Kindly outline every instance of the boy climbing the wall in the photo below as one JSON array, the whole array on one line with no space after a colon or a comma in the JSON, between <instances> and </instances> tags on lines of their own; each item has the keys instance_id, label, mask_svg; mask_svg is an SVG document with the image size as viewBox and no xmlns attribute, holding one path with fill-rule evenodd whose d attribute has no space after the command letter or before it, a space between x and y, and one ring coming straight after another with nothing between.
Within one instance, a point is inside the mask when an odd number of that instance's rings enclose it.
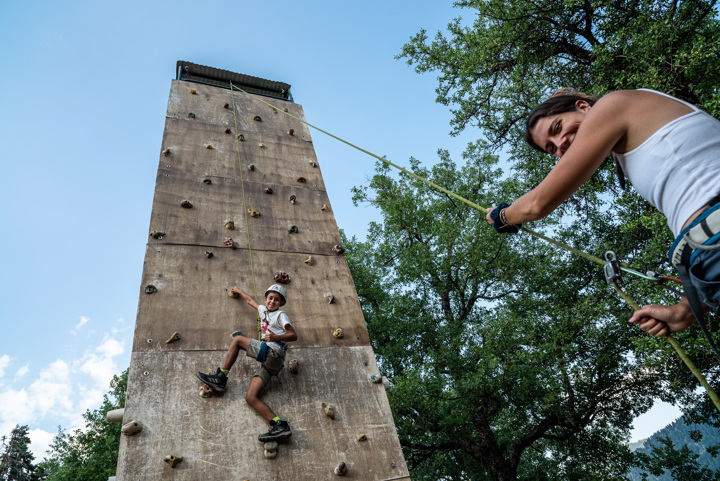
<instances>
[{"instance_id":1,"label":"boy climbing the wall","mask_svg":"<svg viewBox=\"0 0 720 481\"><path fill-rule=\"evenodd\" d=\"M238 294L252 307L258 311L261 324L262 341L244 336L237 330L233 335L233 339L222 364L214 375L197 372L197 377L205 384L211 387L214 391L221 392L225 390L229 371L237 359L241 348L250 357L261 363L251 381L245 397L247 403L269 422L271 430L258 436L260 442L274 441L288 438L292 435L288 422L280 419L258 396L265 387L270 384L271 375L278 375L283 368L286 348L285 343L297 340L297 335L286 313L278 309L286 303L287 293L284 287L275 283L265 291L265 305L260 305L246 293L237 287L233 287L232 292Z\"/></svg>"}]
</instances>

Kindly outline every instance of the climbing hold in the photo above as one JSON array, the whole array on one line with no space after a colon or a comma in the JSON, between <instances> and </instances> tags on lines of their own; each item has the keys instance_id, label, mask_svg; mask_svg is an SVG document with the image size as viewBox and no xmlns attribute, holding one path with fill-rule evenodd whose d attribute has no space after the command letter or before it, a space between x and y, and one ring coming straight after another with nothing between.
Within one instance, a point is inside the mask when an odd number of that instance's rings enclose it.
<instances>
[{"instance_id":1,"label":"climbing hold","mask_svg":"<svg viewBox=\"0 0 720 481\"><path fill-rule=\"evenodd\" d=\"M270 451L277 450L279 446L278 442L276 441L269 441L264 443L264 449Z\"/></svg>"},{"instance_id":2,"label":"climbing hold","mask_svg":"<svg viewBox=\"0 0 720 481\"><path fill-rule=\"evenodd\" d=\"M193 118L195 118L196 117L194 113L190 112L189 114L188 112L188 117Z\"/></svg>"},{"instance_id":3,"label":"climbing hold","mask_svg":"<svg viewBox=\"0 0 720 481\"><path fill-rule=\"evenodd\" d=\"M305 260L304 263L310 266L314 264L314 260L312 256L309 256L308 259Z\"/></svg>"},{"instance_id":4,"label":"climbing hold","mask_svg":"<svg viewBox=\"0 0 720 481\"><path fill-rule=\"evenodd\" d=\"M260 116L254 116L253 120L258 122L262 122L262 120Z\"/></svg>"},{"instance_id":5,"label":"climbing hold","mask_svg":"<svg viewBox=\"0 0 720 481\"><path fill-rule=\"evenodd\" d=\"M138 421L130 421L122 426L121 430L122 434L130 436L142 431L143 425Z\"/></svg>"},{"instance_id":6,"label":"climbing hold","mask_svg":"<svg viewBox=\"0 0 720 481\"><path fill-rule=\"evenodd\" d=\"M298 233L299 231L296 225L291 225L288 229L289 234Z\"/></svg>"},{"instance_id":7,"label":"climbing hold","mask_svg":"<svg viewBox=\"0 0 720 481\"><path fill-rule=\"evenodd\" d=\"M238 140L242 142L245 141L245 138L243 134L238 134L238 137L237 135Z\"/></svg>"},{"instance_id":8,"label":"climbing hold","mask_svg":"<svg viewBox=\"0 0 720 481\"><path fill-rule=\"evenodd\" d=\"M309 160L310 165L313 167L317 167L317 163L316 162L311 160L310 162Z\"/></svg>"},{"instance_id":9,"label":"climbing hold","mask_svg":"<svg viewBox=\"0 0 720 481\"><path fill-rule=\"evenodd\" d=\"M267 194L273 194L273 189L269 187L265 187L267 188L264 188L264 192Z\"/></svg>"},{"instance_id":10,"label":"climbing hold","mask_svg":"<svg viewBox=\"0 0 720 481\"><path fill-rule=\"evenodd\" d=\"M171 154L171 150L168 148L167 148L162 151L163 155L167 157L168 156Z\"/></svg>"},{"instance_id":11,"label":"climbing hold","mask_svg":"<svg viewBox=\"0 0 720 481\"><path fill-rule=\"evenodd\" d=\"M347 472L347 468L345 463L341 462L335 468L334 473L339 476L345 476Z\"/></svg>"},{"instance_id":12,"label":"climbing hold","mask_svg":"<svg viewBox=\"0 0 720 481\"><path fill-rule=\"evenodd\" d=\"M229 103L225 103L223 107L223 108L228 109L229 109L230 106Z\"/></svg>"},{"instance_id":13,"label":"climbing hold","mask_svg":"<svg viewBox=\"0 0 720 481\"><path fill-rule=\"evenodd\" d=\"M204 183L208 185L211 185L212 183L211 179L207 178L203 180Z\"/></svg>"},{"instance_id":14,"label":"climbing hold","mask_svg":"<svg viewBox=\"0 0 720 481\"><path fill-rule=\"evenodd\" d=\"M372 383L382 383L383 379L383 377L379 374L374 374L370 376L370 379Z\"/></svg>"},{"instance_id":15,"label":"climbing hold","mask_svg":"<svg viewBox=\"0 0 720 481\"><path fill-rule=\"evenodd\" d=\"M253 209L249 208L248 210L248 214L252 217L256 218L261 216L261 214L257 211Z\"/></svg>"},{"instance_id":16,"label":"climbing hold","mask_svg":"<svg viewBox=\"0 0 720 481\"><path fill-rule=\"evenodd\" d=\"M338 254L342 254L344 251L344 249L339 243L332 248L332 251L336 252Z\"/></svg>"},{"instance_id":17,"label":"climbing hold","mask_svg":"<svg viewBox=\"0 0 720 481\"><path fill-rule=\"evenodd\" d=\"M185 208L191 208L193 207L192 203L187 200L183 200L180 205Z\"/></svg>"},{"instance_id":18,"label":"climbing hold","mask_svg":"<svg viewBox=\"0 0 720 481\"><path fill-rule=\"evenodd\" d=\"M335 414L334 409L330 406L326 406L325 409L325 414L332 419L336 418L335 417Z\"/></svg>"},{"instance_id":19,"label":"climbing hold","mask_svg":"<svg viewBox=\"0 0 720 481\"><path fill-rule=\"evenodd\" d=\"M178 332L174 332L172 336L168 339L167 338L166 343L172 343L180 340L181 338Z\"/></svg>"},{"instance_id":20,"label":"climbing hold","mask_svg":"<svg viewBox=\"0 0 720 481\"><path fill-rule=\"evenodd\" d=\"M205 251L204 255L208 258L212 258L214 254L213 253L212 251Z\"/></svg>"},{"instance_id":21,"label":"climbing hold","mask_svg":"<svg viewBox=\"0 0 720 481\"><path fill-rule=\"evenodd\" d=\"M326 205L328 204L323 204L322 208L321 206L321 211L326 211L330 208Z\"/></svg>"},{"instance_id":22,"label":"climbing hold","mask_svg":"<svg viewBox=\"0 0 720 481\"><path fill-rule=\"evenodd\" d=\"M265 144L264 143L260 143L257 145L261 148L265 148Z\"/></svg>"},{"instance_id":23,"label":"climbing hold","mask_svg":"<svg viewBox=\"0 0 720 481\"><path fill-rule=\"evenodd\" d=\"M340 339L344 337L344 334L342 328L338 328L333 332L333 336L338 339Z\"/></svg>"},{"instance_id":24,"label":"climbing hold","mask_svg":"<svg viewBox=\"0 0 720 481\"><path fill-rule=\"evenodd\" d=\"M272 459L276 457L278 453L278 449L279 445L277 441L271 441L264 443L264 456L268 459Z\"/></svg>"},{"instance_id":25,"label":"climbing hold","mask_svg":"<svg viewBox=\"0 0 720 481\"><path fill-rule=\"evenodd\" d=\"M175 466L183 460L183 456L175 456L169 455L165 457L164 461L169 464L170 464L171 468L175 468Z\"/></svg>"},{"instance_id":26,"label":"climbing hold","mask_svg":"<svg viewBox=\"0 0 720 481\"><path fill-rule=\"evenodd\" d=\"M232 132L230 128L226 128L224 132L227 134L231 134L231 132Z\"/></svg>"},{"instance_id":27,"label":"climbing hold","mask_svg":"<svg viewBox=\"0 0 720 481\"><path fill-rule=\"evenodd\" d=\"M210 386L204 385L199 389L199 396L203 398L208 398L213 397L214 392Z\"/></svg>"},{"instance_id":28,"label":"climbing hold","mask_svg":"<svg viewBox=\"0 0 720 481\"><path fill-rule=\"evenodd\" d=\"M229 247L234 250L236 247L232 239L230 238L226 238L223 243L224 243L225 246Z\"/></svg>"},{"instance_id":29,"label":"climbing hold","mask_svg":"<svg viewBox=\"0 0 720 481\"><path fill-rule=\"evenodd\" d=\"M248 168L250 171L254 171L255 169L255 168L254 164L250 164L249 163Z\"/></svg>"},{"instance_id":30,"label":"climbing hold","mask_svg":"<svg viewBox=\"0 0 720 481\"><path fill-rule=\"evenodd\" d=\"M288 284L290 281L289 275L287 273L283 272L279 272L275 274L274 278L275 282L283 284Z\"/></svg>"},{"instance_id":31,"label":"climbing hold","mask_svg":"<svg viewBox=\"0 0 720 481\"><path fill-rule=\"evenodd\" d=\"M227 221L224 225L226 229L230 230L234 230L234 222L232 221Z\"/></svg>"},{"instance_id":32,"label":"climbing hold","mask_svg":"<svg viewBox=\"0 0 720 481\"><path fill-rule=\"evenodd\" d=\"M206 149L211 150L213 149L213 146L211 144L207 144L206 147Z\"/></svg>"},{"instance_id":33,"label":"climbing hold","mask_svg":"<svg viewBox=\"0 0 720 481\"><path fill-rule=\"evenodd\" d=\"M305 183L306 181L307 180L303 177L296 178L297 182L301 183Z\"/></svg>"},{"instance_id":34,"label":"climbing hold","mask_svg":"<svg viewBox=\"0 0 720 481\"><path fill-rule=\"evenodd\" d=\"M197 91L193 89L191 91L190 89L190 93L193 95L196 95L197 93Z\"/></svg>"},{"instance_id":35,"label":"climbing hold","mask_svg":"<svg viewBox=\"0 0 720 481\"><path fill-rule=\"evenodd\" d=\"M288 108L284 108L284 112L288 113L286 112L288 112Z\"/></svg>"},{"instance_id":36,"label":"climbing hold","mask_svg":"<svg viewBox=\"0 0 720 481\"><path fill-rule=\"evenodd\" d=\"M145 292L147 294L152 294L157 291L157 288L153 285L148 285L147 287L146 285Z\"/></svg>"},{"instance_id":37,"label":"climbing hold","mask_svg":"<svg viewBox=\"0 0 720 481\"><path fill-rule=\"evenodd\" d=\"M291 195L290 198L290 202L291 204L295 204L296 200L296 196L295 195Z\"/></svg>"},{"instance_id":38,"label":"climbing hold","mask_svg":"<svg viewBox=\"0 0 720 481\"><path fill-rule=\"evenodd\" d=\"M266 449L265 451L264 449L264 454L265 458L270 459L274 459L276 456L277 458L278 451L277 449L271 451Z\"/></svg>"},{"instance_id":39,"label":"climbing hold","mask_svg":"<svg viewBox=\"0 0 720 481\"><path fill-rule=\"evenodd\" d=\"M294 129L289 129L287 133L289 134L287 135L293 136L294 134Z\"/></svg>"},{"instance_id":40,"label":"climbing hold","mask_svg":"<svg viewBox=\"0 0 720 481\"><path fill-rule=\"evenodd\" d=\"M228 294L229 297L234 298L238 298L239 296L239 294L233 291L229 291Z\"/></svg>"},{"instance_id":41,"label":"climbing hold","mask_svg":"<svg viewBox=\"0 0 720 481\"><path fill-rule=\"evenodd\" d=\"M290 373L297 374L299 369L299 362L297 359L293 359L289 361L288 366L288 370Z\"/></svg>"},{"instance_id":42,"label":"climbing hold","mask_svg":"<svg viewBox=\"0 0 720 481\"><path fill-rule=\"evenodd\" d=\"M362 442L367 440L367 436L365 434L361 434L361 435L357 437L357 441Z\"/></svg>"},{"instance_id":43,"label":"climbing hold","mask_svg":"<svg viewBox=\"0 0 720 481\"><path fill-rule=\"evenodd\" d=\"M150 234L148 234L154 238L159 239L161 239L165 234L165 233L160 231L150 231Z\"/></svg>"},{"instance_id":44,"label":"climbing hold","mask_svg":"<svg viewBox=\"0 0 720 481\"><path fill-rule=\"evenodd\" d=\"M329 293L327 294L325 294L325 296L328 300L329 305L330 304L333 304L335 299L333 295Z\"/></svg>"}]
</instances>

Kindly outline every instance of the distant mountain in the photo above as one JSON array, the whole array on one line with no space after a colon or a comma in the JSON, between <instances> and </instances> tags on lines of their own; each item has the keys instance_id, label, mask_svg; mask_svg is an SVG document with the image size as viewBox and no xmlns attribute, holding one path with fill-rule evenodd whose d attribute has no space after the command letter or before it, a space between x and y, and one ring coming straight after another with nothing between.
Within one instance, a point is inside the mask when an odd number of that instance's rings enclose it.
<instances>
[{"instance_id":1,"label":"distant mountain","mask_svg":"<svg viewBox=\"0 0 720 481\"><path fill-rule=\"evenodd\" d=\"M687 425L679 418L647 439L630 444L629 448L634 451L650 454L653 446L661 446L658 439L666 437L673 441L675 448L679 449L684 445L688 447L692 453L699 454L698 463L702 466L717 472L720 468L720 457L715 458L708 452L707 448L720 444L720 431L712 426L702 424L693 424ZM674 481L668 472L659 477L648 476L647 481ZM640 470L634 469L627 477L633 481L641 481ZM699 442L695 442L690 435L694 430L702 434L702 438Z\"/></svg>"}]
</instances>

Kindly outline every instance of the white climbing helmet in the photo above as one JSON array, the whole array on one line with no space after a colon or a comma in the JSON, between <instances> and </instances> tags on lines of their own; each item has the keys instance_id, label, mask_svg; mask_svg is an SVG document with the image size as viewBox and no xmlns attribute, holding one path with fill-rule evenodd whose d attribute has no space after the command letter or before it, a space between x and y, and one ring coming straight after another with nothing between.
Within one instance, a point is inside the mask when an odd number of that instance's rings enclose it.
<instances>
[{"instance_id":1,"label":"white climbing helmet","mask_svg":"<svg viewBox=\"0 0 720 481\"><path fill-rule=\"evenodd\" d=\"M281 296L284 304L287 300L287 293L285 288L281 285L277 284L273 284L267 289L265 293L265 297L267 297L268 293L271 292L276 292Z\"/></svg>"}]
</instances>

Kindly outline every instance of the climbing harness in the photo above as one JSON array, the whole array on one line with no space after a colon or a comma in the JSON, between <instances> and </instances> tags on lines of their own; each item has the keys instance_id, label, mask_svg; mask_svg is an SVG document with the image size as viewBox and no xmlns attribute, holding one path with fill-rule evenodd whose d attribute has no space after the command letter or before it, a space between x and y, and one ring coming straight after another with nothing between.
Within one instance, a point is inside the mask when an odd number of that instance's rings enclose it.
<instances>
[{"instance_id":1,"label":"climbing harness","mask_svg":"<svg viewBox=\"0 0 720 481\"><path fill-rule=\"evenodd\" d=\"M447 195L483 213L487 213L487 210L479 205L392 162L326 131L300 118L289 113L284 109L285 114L301 123L317 130L406 174L415 179L422 182ZM664 337L672 346L686 365L705 389L716 407L720 412L720 399L705 378L673 336L668 335ZM529 234L587 259L604 267L606 263L601 259L592 255L522 226L518 229ZM639 310L640 306L621 289L615 279L611 284L617 293L635 310ZM636 271L618 262L617 268L621 272L626 272L650 280L657 281L657 278ZM253 98L278 111L282 110L259 97L231 84L231 90L237 90Z\"/></svg>"},{"instance_id":2,"label":"climbing harness","mask_svg":"<svg viewBox=\"0 0 720 481\"><path fill-rule=\"evenodd\" d=\"M715 244L720 238L720 203L716 203L717 199L713 199L710 204L716 204L710 207L681 232L669 250L669 259L676 268L685 291L687 301L696 320L716 356L720 359L720 353L713 340L704 317L702 305L697 289L692 282L689 269L693 262L700 253L704 251L720 249L720 244Z\"/></svg>"}]
</instances>

